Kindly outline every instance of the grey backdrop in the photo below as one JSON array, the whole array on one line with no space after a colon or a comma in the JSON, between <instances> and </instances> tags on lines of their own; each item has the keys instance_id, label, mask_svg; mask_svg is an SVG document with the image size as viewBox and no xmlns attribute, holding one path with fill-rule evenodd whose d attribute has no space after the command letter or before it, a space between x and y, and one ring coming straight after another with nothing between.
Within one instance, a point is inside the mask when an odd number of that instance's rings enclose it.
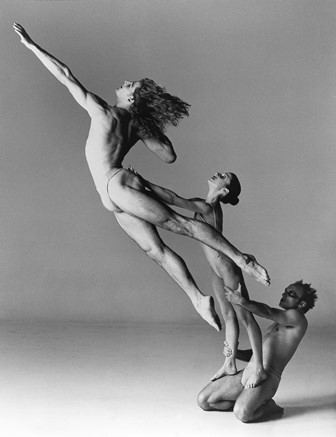
<instances>
[{"instance_id":1,"label":"grey backdrop","mask_svg":"<svg viewBox=\"0 0 336 437\"><path fill-rule=\"evenodd\" d=\"M320 299L309 319L316 325L335 323L335 216L336 70L335 29L336 5L335 1L209 0L134 0L110 1L3 1L0 6L1 88L1 158L0 163L1 233L0 318L10 320L29 319L122 322L171 322L202 323L183 293L119 228L113 216L104 210L90 177L84 157L84 146L89 124L88 116L57 81L21 43L12 29L13 21L23 24L36 42L67 64L87 88L113 103L115 88L124 80L151 77L191 104L190 118L182 121L179 127L167 130L179 156L176 164L166 165L139 144L125 160L150 180L164 185L186 196L206 195L206 179L216 171L227 170L238 173L243 187L240 205L226 208L225 234L242 250L254 254L268 269L273 281L269 290L250 278L246 280L253 298L277 305L281 291L291 281L302 278L319 289ZM198 244L185 238L162 232L169 245L183 255L202 290L211 291L209 269Z\"/></svg>"}]
</instances>

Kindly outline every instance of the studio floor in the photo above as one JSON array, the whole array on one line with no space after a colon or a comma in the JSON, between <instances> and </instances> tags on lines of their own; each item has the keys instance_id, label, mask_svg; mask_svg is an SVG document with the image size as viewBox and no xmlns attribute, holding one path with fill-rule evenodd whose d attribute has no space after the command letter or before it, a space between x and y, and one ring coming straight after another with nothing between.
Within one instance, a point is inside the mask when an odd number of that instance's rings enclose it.
<instances>
[{"instance_id":1,"label":"studio floor","mask_svg":"<svg viewBox=\"0 0 336 437\"><path fill-rule=\"evenodd\" d=\"M222 336L204 325L189 326L160 324L156 325L120 325L69 323L28 323L0 322L0 339L1 357L0 436L69 437L103 437L107 436L212 437L228 435L238 436L317 436L330 437L336 435L336 371L335 360L336 338L332 329L310 329L283 376L281 385L275 399L286 410L283 419L246 425L236 420L232 413L204 412L196 404L196 395L221 364Z\"/></svg>"}]
</instances>

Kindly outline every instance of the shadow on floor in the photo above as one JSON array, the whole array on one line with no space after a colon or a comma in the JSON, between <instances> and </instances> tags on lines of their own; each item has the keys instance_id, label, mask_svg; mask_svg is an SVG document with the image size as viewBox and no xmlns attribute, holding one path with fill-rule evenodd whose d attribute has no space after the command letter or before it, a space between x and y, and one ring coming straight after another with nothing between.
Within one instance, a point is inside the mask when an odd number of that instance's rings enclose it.
<instances>
[{"instance_id":1,"label":"shadow on floor","mask_svg":"<svg viewBox=\"0 0 336 437\"><path fill-rule=\"evenodd\" d=\"M332 395L328 395L316 397L307 398L303 399L291 400L289 404L285 404L281 405L285 410L285 417L293 417L298 416L312 412L317 413L323 413L323 411L330 410L336 412L336 394Z\"/></svg>"}]
</instances>

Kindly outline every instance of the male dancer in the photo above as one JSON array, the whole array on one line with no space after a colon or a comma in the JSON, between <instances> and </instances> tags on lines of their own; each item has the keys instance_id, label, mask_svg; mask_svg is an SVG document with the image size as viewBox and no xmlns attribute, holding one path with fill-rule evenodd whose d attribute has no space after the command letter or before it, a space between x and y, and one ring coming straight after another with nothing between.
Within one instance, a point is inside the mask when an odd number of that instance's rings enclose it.
<instances>
[{"instance_id":1,"label":"male dancer","mask_svg":"<svg viewBox=\"0 0 336 437\"><path fill-rule=\"evenodd\" d=\"M302 280L289 285L283 292L279 305L282 309L272 308L265 304L253 301L248 301L241 296L241 289L240 284L237 290L232 290L226 287L226 297L232 304L240 306L260 317L272 320L274 322L266 331L263 342L263 355L264 365L268 378L255 388L245 389L241 382L241 374L243 370L234 375L227 375L208 384L198 395L198 404L205 411L215 410L220 411L234 411L235 416L243 422L250 422L282 415L284 410L276 404L273 398L279 386L282 372L294 354L306 331L308 323L304 314L310 309L314 307L317 296L316 290L308 284L304 284ZM250 351L241 351L240 355L243 360L245 354L248 360L251 355ZM253 365L254 356L247 366Z\"/></svg>"},{"instance_id":2,"label":"male dancer","mask_svg":"<svg viewBox=\"0 0 336 437\"><path fill-rule=\"evenodd\" d=\"M197 287L182 258L165 245L157 231L156 226L170 231L196 239L229 256L238 266L264 284L269 285L269 278L265 269L257 263L254 257L244 255L212 227L205 223L178 214L146 192L140 177L132 172L122 167L122 162L125 156L138 140L142 140L147 147L167 163L173 162L177 157L169 140L163 133L167 124L177 125L179 119L188 114L188 105L178 98L167 93L153 81L148 79L125 83L116 90L117 101L115 106L111 106L102 99L89 91L75 78L69 68L34 42L20 24L14 23L14 29L19 35L22 43L37 56L42 63L69 91L75 99L88 113L91 119L91 123L85 151L88 165L98 192L105 207L114 214L121 227L144 251L170 275L187 294L197 312L216 330L220 330L220 321L215 311L212 297L203 295Z\"/></svg>"}]
</instances>

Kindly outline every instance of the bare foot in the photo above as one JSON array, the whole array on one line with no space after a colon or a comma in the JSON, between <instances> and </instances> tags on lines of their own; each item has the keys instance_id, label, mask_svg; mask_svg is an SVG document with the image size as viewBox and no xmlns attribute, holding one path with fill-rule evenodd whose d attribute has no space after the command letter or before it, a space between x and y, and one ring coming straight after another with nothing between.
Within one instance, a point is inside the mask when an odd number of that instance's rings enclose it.
<instances>
[{"instance_id":1,"label":"bare foot","mask_svg":"<svg viewBox=\"0 0 336 437\"><path fill-rule=\"evenodd\" d=\"M261 367L257 367L253 365L249 364L244 370L241 382L245 389L252 388L258 386L261 382L267 379L267 376L265 370Z\"/></svg>"},{"instance_id":2,"label":"bare foot","mask_svg":"<svg viewBox=\"0 0 336 437\"><path fill-rule=\"evenodd\" d=\"M280 417L282 416L284 412L284 408L283 408L276 404L274 400L272 398L264 403L264 416L268 417L272 416L273 417Z\"/></svg>"},{"instance_id":3,"label":"bare foot","mask_svg":"<svg viewBox=\"0 0 336 437\"><path fill-rule=\"evenodd\" d=\"M216 373L211 379L211 381L214 381L224 376L229 375L233 375L237 373L237 369L236 367L235 360L230 360L226 359L223 365Z\"/></svg>"},{"instance_id":4,"label":"bare foot","mask_svg":"<svg viewBox=\"0 0 336 437\"><path fill-rule=\"evenodd\" d=\"M253 255L243 254L243 260L240 264L239 266L243 271L252 276L258 281L262 283L263 285L268 286L270 285L270 278L265 268L263 267L258 263Z\"/></svg>"},{"instance_id":5,"label":"bare foot","mask_svg":"<svg viewBox=\"0 0 336 437\"><path fill-rule=\"evenodd\" d=\"M220 331L221 327L221 323L219 318L215 310L214 305L214 299L210 296L202 296L195 306L196 311L199 313L202 318L214 328L218 332Z\"/></svg>"}]
</instances>

